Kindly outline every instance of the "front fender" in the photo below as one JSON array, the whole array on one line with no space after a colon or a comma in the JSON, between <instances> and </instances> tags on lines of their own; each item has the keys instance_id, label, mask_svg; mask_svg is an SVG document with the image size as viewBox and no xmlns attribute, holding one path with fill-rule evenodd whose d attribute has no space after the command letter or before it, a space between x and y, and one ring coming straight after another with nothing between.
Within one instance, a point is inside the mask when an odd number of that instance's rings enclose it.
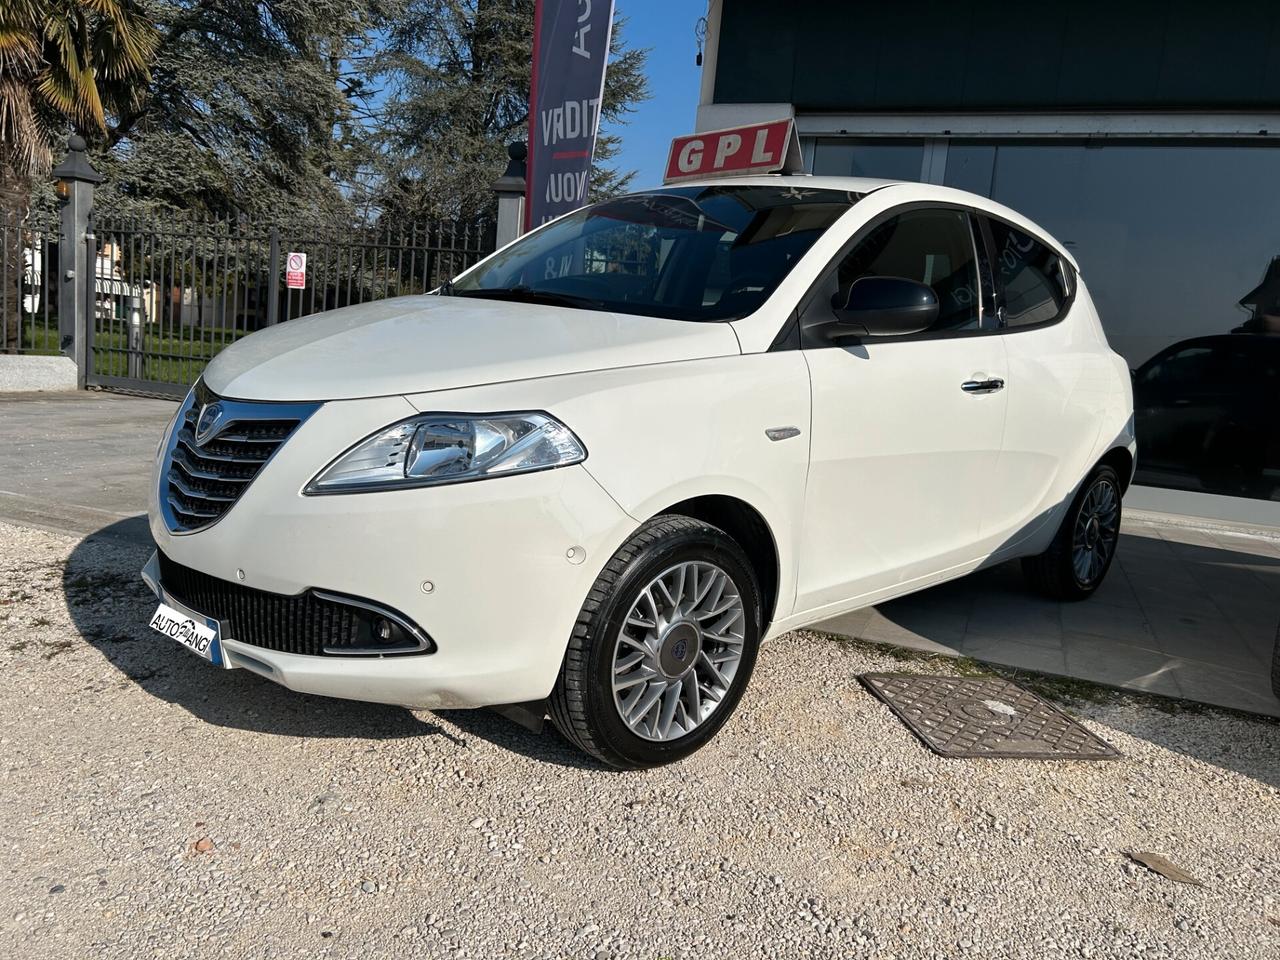
<instances>
[{"instance_id":1,"label":"front fender","mask_svg":"<svg viewBox=\"0 0 1280 960\"><path fill-rule=\"evenodd\" d=\"M713 494L735 497L751 505L769 525L780 558L776 618L788 616L794 606L798 536L801 525L809 454L810 396L808 369L799 351L768 353L658 364L479 387L407 398L418 409L489 410L542 409L562 420L583 442L589 454L583 466L635 524L617 531L610 554L625 542L640 523L682 500ZM800 432L786 439L771 441L765 430L791 426ZM609 555L588 558L591 566L602 569Z\"/></svg>"}]
</instances>

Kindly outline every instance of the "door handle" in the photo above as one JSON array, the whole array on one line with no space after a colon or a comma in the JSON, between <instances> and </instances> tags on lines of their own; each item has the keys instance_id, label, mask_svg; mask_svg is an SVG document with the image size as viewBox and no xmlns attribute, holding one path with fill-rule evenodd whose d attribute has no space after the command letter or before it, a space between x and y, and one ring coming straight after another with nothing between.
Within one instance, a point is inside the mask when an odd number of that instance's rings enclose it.
<instances>
[{"instance_id":1,"label":"door handle","mask_svg":"<svg viewBox=\"0 0 1280 960\"><path fill-rule=\"evenodd\" d=\"M1004 388L1005 384L1004 380L999 378L980 379L967 380L961 384L961 389L967 393L978 394L994 393Z\"/></svg>"}]
</instances>

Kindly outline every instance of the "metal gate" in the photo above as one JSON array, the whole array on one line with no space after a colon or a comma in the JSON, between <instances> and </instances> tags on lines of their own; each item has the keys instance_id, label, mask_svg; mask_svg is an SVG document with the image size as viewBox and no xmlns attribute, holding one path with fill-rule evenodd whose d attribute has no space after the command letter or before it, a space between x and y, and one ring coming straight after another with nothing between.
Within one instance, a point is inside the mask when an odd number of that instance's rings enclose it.
<instances>
[{"instance_id":1,"label":"metal gate","mask_svg":"<svg viewBox=\"0 0 1280 960\"><path fill-rule=\"evenodd\" d=\"M0 353L53 355L61 352L57 282L59 224L56 211L50 208L6 206L0 210Z\"/></svg>"},{"instance_id":2,"label":"metal gate","mask_svg":"<svg viewBox=\"0 0 1280 960\"><path fill-rule=\"evenodd\" d=\"M296 230L251 222L179 219L160 225L131 220L103 218L91 223L85 239L92 289L87 291L87 384L113 390L182 396L218 351L254 330L328 309L394 296L427 292L478 261L494 249L493 227L485 222L435 222L388 226ZM305 286L290 289L284 281L285 258L292 252L307 254Z\"/></svg>"}]
</instances>

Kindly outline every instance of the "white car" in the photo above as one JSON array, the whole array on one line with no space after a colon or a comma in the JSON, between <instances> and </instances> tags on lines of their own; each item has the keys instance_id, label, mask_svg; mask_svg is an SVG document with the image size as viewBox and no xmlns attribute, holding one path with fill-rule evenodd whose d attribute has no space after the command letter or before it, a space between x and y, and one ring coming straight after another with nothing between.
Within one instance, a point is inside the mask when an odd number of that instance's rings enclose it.
<instances>
[{"instance_id":1,"label":"white car","mask_svg":"<svg viewBox=\"0 0 1280 960\"><path fill-rule=\"evenodd\" d=\"M1108 344L1072 254L1027 219L986 199L942 187L847 178L756 176L660 188L583 208L520 238L432 294L352 306L263 330L220 352L183 404L158 451L149 522L159 550L143 574L162 602L151 624L217 665L249 669L296 691L424 708L497 707L539 725L546 713L569 740L611 766L641 767L673 761L706 744L739 704L763 639L1020 557L1035 585L1060 599L1083 599L1099 586L1112 560L1135 454L1130 373Z\"/></svg>"}]
</instances>

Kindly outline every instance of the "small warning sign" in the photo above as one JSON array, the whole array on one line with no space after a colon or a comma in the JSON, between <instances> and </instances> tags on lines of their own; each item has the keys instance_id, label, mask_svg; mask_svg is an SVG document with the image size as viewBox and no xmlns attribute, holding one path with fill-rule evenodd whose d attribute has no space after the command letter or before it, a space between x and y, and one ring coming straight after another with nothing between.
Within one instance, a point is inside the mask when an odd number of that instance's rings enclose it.
<instances>
[{"instance_id":1,"label":"small warning sign","mask_svg":"<svg viewBox=\"0 0 1280 960\"><path fill-rule=\"evenodd\" d=\"M300 252L288 252L286 266L286 287L291 288L303 288L306 284L306 274L307 254Z\"/></svg>"}]
</instances>

